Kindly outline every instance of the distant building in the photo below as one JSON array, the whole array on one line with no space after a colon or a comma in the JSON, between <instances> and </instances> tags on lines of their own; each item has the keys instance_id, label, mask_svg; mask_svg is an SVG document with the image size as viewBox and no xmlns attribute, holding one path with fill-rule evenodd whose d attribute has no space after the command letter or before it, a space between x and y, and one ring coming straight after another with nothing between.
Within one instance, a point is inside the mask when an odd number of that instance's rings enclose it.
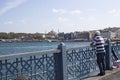
<instances>
[{"instance_id":1,"label":"distant building","mask_svg":"<svg viewBox=\"0 0 120 80\"><path fill-rule=\"evenodd\" d=\"M35 39L31 36L22 36L21 39L21 41L34 41Z\"/></svg>"},{"instance_id":2,"label":"distant building","mask_svg":"<svg viewBox=\"0 0 120 80\"><path fill-rule=\"evenodd\" d=\"M64 39L67 40L71 39L70 33L66 33L65 35L64 33Z\"/></svg>"},{"instance_id":3,"label":"distant building","mask_svg":"<svg viewBox=\"0 0 120 80\"><path fill-rule=\"evenodd\" d=\"M76 39L86 40L90 40L90 33L88 32L75 32L76 36Z\"/></svg>"},{"instance_id":4,"label":"distant building","mask_svg":"<svg viewBox=\"0 0 120 80\"><path fill-rule=\"evenodd\" d=\"M68 33L63 33L65 32L59 33L58 34L58 39L61 40L92 40L94 36L94 34L96 30L92 30L94 31L88 31L90 32L86 31L80 32L79 31ZM120 28L115 27L113 28L107 28L103 30L98 30L101 32L101 36L105 37L104 38L113 40L116 39L120 39Z\"/></svg>"},{"instance_id":5,"label":"distant building","mask_svg":"<svg viewBox=\"0 0 120 80\"><path fill-rule=\"evenodd\" d=\"M75 35L72 31L70 34L70 39L75 39Z\"/></svg>"},{"instance_id":6,"label":"distant building","mask_svg":"<svg viewBox=\"0 0 120 80\"><path fill-rule=\"evenodd\" d=\"M81 34L79 34L81 33L76 31L75 34L75 38L78 39L79 39Z\"/></svg>"},{"instance_id":7,"label":"distant building","mask_svg":"<svg viewBox=\"0 0 120 80\"><path fill-rule=\"evenodd\" d=\"M65 39L64 36L64 32L60 33L58 33L58 39L60 40L64 40Z\"/></svg>"},{"instance_id":8,"label":"distant building","mask_svg":"<svg viewBox=\"0 0 120 80\"><path fill-rule=\"evenodd\" d=\"M84 40L90 40L90 33L88 32L81 32L81 34L80 38Z\"/></svg>"},{"instance_id":9,"label":"distant building","mask_svg":"<svg viewBox=\"0 0 120 80\"><path fill-rule=\"evenodd\" d=\"M119 40L120 40L120 30L119 28L116 32L116 37L115 38Z\"/></svg>"},{"instance_id":10,"label":"distant building","mask_svg":"<svg viewBox=\"0 0 120 80\"><path fill-rule=\"evenodd\" d=\"M101 36L103 36L105 38L110 39L114 39L116 35L114 32L108 31L103 31L105 30L101 31Z\"/></svg>"},{"instance_id":11,"label":"distant building","mask_svg":"<svg viewBox=\"0 0 120 80\"><path fill-rule=\"evenodd\" d=\"M57 33L56 32L52 30L53 31L48 32L46 35L46 37L53 39L53 38L57 38Z\"/></svg>"}]
</instances>

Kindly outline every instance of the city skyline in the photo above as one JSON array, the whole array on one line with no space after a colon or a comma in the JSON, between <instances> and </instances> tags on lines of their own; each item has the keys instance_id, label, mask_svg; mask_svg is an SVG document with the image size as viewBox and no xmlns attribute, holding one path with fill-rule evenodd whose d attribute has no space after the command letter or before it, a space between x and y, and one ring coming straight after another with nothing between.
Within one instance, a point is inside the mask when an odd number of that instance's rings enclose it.
<instances>
[{"instance_id":1,"label":"city skyline","mask_svg":"<svg viewBox=\"0 0 120 80\"><path fill-rule=\"evenodd\" d=\"M118 0L95 0L56 0L58 1L52 0L1 0L0 3L0 32L18 32L33 33L37 32L42 33L48 32L52 30L62 32L67 32L82 31L86 31L93 30L102 29L110 27L119 27L120 25L119 20L120 22L120 4L119 6L120 1Z\"/></svg>"}]
</instances>

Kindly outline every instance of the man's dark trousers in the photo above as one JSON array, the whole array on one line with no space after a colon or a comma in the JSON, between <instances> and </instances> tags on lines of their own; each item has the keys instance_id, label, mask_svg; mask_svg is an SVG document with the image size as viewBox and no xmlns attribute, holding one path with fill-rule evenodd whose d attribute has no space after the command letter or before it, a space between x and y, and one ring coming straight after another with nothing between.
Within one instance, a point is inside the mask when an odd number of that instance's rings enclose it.
<instances>
[{"instance_id":1,"label":"man's dark trousers","mask_svg":"<svg viewBox=\"0 0 120 80\"><path fill-rule=\"evenodd\" d=\"M100 74L105 74L105 65L106 67L105 62L105 52L101 52L103 53L97 53L97 62L100 72Z\"/></svg>"}]
</instances>

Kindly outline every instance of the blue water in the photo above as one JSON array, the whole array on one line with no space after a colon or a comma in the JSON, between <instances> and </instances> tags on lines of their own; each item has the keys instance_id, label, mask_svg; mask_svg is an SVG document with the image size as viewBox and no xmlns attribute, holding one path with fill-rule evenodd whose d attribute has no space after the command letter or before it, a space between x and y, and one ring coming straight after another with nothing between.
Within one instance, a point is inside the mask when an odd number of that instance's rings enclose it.
<instances>
[{"instance_id":1,"label":"blue water","mask_svg":"<svg viewBox=\"0 0 120 80\"><path fill-rule=\"evenodd\" d=\"M62 42L15 42L11 43L0 43L0 55L13 54L19 53L30 52L38 51L45 50L53 49L57 48L57 46ZM89 45L89 42L65 42L66 47L67 47L70 48L68 47L82 46Z\"/></svg>"}]
</instances>

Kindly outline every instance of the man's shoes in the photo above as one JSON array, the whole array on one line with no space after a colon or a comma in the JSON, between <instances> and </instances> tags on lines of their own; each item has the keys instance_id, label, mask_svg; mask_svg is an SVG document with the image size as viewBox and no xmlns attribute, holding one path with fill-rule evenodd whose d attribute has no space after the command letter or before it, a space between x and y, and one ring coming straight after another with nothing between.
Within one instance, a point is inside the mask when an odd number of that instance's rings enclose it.
<instances>
[{"instance_id":1,"label":"man's shoes","mask_svg":"<svg viewBox=\"0 0 120 80\"><path fill-rule=\"evenodd\" d=\"M101 76L105 75L105 73L100 73L96 76Z\"/></svg>"}]
</instances>

